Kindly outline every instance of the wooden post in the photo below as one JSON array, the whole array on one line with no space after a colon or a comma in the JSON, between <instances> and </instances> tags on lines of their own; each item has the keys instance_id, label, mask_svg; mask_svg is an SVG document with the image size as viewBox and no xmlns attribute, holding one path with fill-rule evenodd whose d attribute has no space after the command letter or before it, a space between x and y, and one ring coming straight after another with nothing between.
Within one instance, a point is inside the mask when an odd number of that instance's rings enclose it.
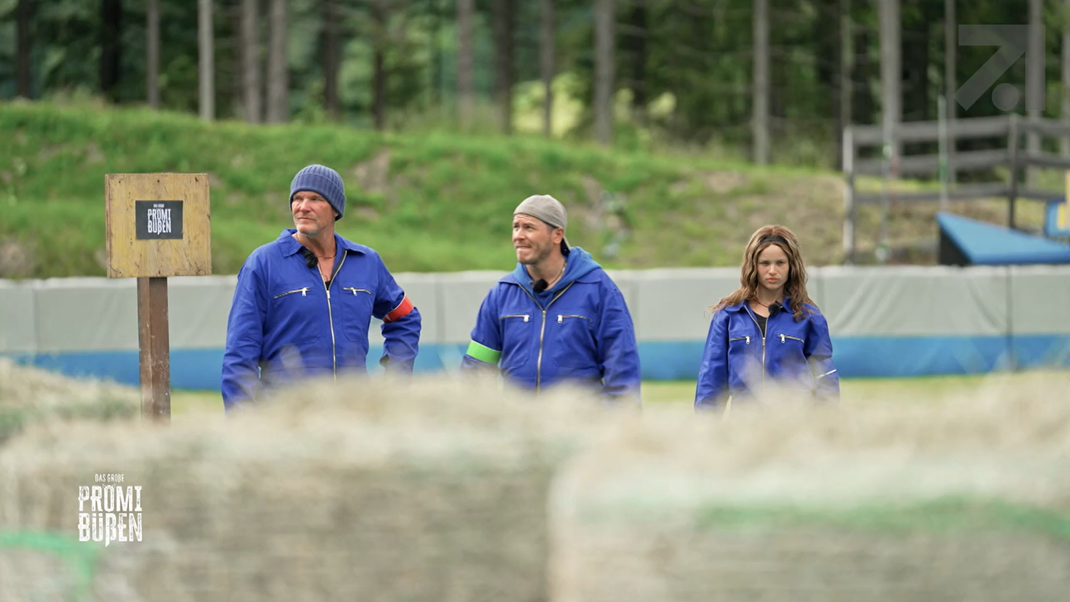
<instances>
[{"instance_id":1,"label":"wooden post","mask_svg":"<svg viewBox=\"0 0 1070 602\"><path fill-rule=\"evenodd\" d=\"M1028 128L1026 132L1026 150L1029 156L1034 156L1041 151L1041 134L1038 122L1043 117L1045 104L1045 30L1043 20L1044 0L1029 0L1028 49L1026 53L1026 83L1025 104L1027 117L1034 127ZM1024 166L1026 189L1036 189L1038 183L1039 167L1027 162Z\"/></svg>"},{"instance_id":2,"label":"wooden post","mask_svg":"<svg viewBox=\"0 0 1070 602\"><path fill-rule=\"evenodd\" d=\"M154 174L107 174L105 182L106 210L106 247L108 278L137 277L139 355L143 418L162 423L170 423L170 379L168 301L167 277L211 274L209 188L207 174L158 173Z\"/></svg>"},{"instance_id":3,"label":"wooden post","mask_svg":"<svg viewBox=\"0 0 1070 602\"><path fill-rule=\"evenodd\" d=\"M1015 203L1018 187L1018 170L1019 140L1018 117L1015 113L1009 116L1009 135L1008 146L1010 169L1010 178L1008 188L1008 228L1015 229Z\"/></svg>"},{"instance_id":4,"label":"wooden post","mask_svg":"<svg viewBox=\"0 0 1070 602\"><path fill-rule=\"evenodd\" d=\"M170 422L170 381L167 279L163 277L138 277L137 282L138 316L139 328L139 357L142 400L141 405L143 417L148 417L155 421Z\"/></svg>"}]
</instances>

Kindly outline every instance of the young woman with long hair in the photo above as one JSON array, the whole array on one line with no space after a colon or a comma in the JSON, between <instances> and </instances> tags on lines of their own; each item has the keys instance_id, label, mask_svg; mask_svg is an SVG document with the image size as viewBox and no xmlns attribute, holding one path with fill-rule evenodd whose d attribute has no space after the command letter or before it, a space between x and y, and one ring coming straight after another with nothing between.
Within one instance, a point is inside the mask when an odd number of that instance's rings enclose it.
<instances>
[{"instance_id":1,"label":"young woman with long hair","mask_svg":"<svg viewBox=\"0 0 1070 602\"><path fill-rule=\"evenodd\" d=\"M808 295L806 270L796 237L788 228L777 225L763 226L752 235L744 251L739 288L712 307L714 314L705 346L696 389L695 406L701 409L724 407L726 403L762 395L767 387L798 392L820 399L836 399L839 395L839 380L832 359L832 348L827 322Z\"/></svg>"}]
</instances>

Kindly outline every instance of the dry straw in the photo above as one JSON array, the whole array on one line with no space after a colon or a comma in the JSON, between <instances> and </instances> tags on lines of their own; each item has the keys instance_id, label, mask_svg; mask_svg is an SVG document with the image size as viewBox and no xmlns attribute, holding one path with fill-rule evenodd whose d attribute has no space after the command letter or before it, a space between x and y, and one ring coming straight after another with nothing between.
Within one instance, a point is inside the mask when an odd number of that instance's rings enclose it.
<instances>
[{"instance_id":1,"label":"dry straw","mask_svg":"<svg viewBox=\"0 0 1070 602\"><path fill-rule=\"evenodd\" d=\"M139 394L135 389L109 382L92 379L73 380L54 373L31 367L18 365L6 358L0 358L0 446L32 423L61 420L97 420L101 421L129 419L136 416L140 405Z\"/></svg>"},{"instance_id":2,"label":"dry straw","mask_svg":"<svg viewBox=\"0 0 1070 602\"><path fill-rule=\"evenodd\" d=\"M1070 589L1070 400L1066 396L1067 373L1036 376L1006 388L998 378L968 397L918 400L895 404L814 407L790 402L738 405L726 416L647 416L618 430L611 439L572 460L555 483L551 504L551 591L554 602L654 600L695 601L881 600L885 602L944 600L1060 600Z\"/></svg>"},{"instance_id":3,"label":"dry straw","mask_svg":"<svg viewBox=\"0 0 1070 602\"><path fill-rule=\"evenodd\" d=\"M0 479L6 490L0 505L0 531L77 534L77 487L92 483L94 473L123 473L126 483L143 487L143 541L113 543L97 556L85 597L94 600L453 600L457 601L544 600L546 596L547 525L545 507L550 482L557 465L617 415L581 392L561 390L534 398L485 379L352 379L309 383L230 416L226 422L183 423L162 429L140 424L41 423L0 448ZM34 564L24 555L13 561L9 550L0 557L0 572ZM27 595L0 578L0 600ZM48 584L71 579L58 573Z\"/></svg>"},{"instance_id":4,"label":"dry straw","mask_svg":"<svg viewBox=\"0 0 1070 602\"><path fill-rule=\"evenodd\" d=\"M1053 600L1070 589L1070 403L1066 403L1066 373L1012 380L994 378L966 398L819 406L770 395L763 404L737 404L728 414L695 416L679 407L613 411L579 390L557 390L535 397L506 388L493 378L346 378L284 390L220 423L187 421L162 429L137 421L59 420L45 411L0 447L0 600L27 600L82 593L85 600L505 600L570 602L648 600L864 600ZM143 542L77 542L77 488L102 473L119 473L143 490ZM0 411L39 405L46 409L119 398L136 409L136 392L97 383L87 385L0 364Z\"/></svg>"}]
</instances>

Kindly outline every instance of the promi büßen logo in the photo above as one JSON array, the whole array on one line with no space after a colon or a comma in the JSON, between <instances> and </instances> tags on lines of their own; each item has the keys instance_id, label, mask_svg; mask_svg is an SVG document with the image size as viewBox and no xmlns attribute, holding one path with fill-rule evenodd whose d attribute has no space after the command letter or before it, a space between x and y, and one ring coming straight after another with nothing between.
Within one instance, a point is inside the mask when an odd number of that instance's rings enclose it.
<instances>
[{"instance_id":1,"label":"promi b\u00fc\u00dfen logo","mask_svg":"<svg viewBox=\"0 0 1070 602\"><path fill-rule=\"evenodd\" d=\"M183 201L135 201L135 236L137 240L176 239L183 239Z\"/></svg>"},{"instance_id":2,"label":"promi b\u00fc\u00dfen logo","mask_svg":"<svg viewBox=\"0 0 1070 602\"><path fill-rule=\"evenodd\" d=\"M103 542L106 548L112 542L142 541L142 523L141 486L126 486L113 484L124 482L124 474L97 474L94 479L96 483L108 483L103 485L79 486L78 491L79 510L78 519L79 541Z\"/></svg>"}]
</instances>

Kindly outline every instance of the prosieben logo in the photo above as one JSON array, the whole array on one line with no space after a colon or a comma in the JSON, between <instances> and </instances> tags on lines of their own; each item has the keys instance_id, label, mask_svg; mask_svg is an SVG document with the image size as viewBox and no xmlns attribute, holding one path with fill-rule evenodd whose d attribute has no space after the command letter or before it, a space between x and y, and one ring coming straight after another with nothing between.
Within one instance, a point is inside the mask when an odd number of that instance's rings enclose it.
<instances>
[{"instance_id":1,"label":"prosieben logo","mask_svg":"<svg viewBox=\"0 0 1070 602\"><path fill-rule=\"evenodd\" d=\"M1021 96L1019 88L1008 83L1000 83L993 88L993 84L1025 55L1027 63L1032 60L1029 39L1030 25L958 25L958 46L984 46L999 48L955 93L955 101L967 110L991 88L993 104L1002 111L1011 112L1018 106ZM1027 69L1025 108L1030 111L1044 111L1045 101L1042 82L1032 82L1029 78L1036 77L1043 78L1045 57L1044 50L1044 29L1037 28L1040 36L1039 45L1040 52L1037 58L1041 67L1036 71ZM1040 90L1040 94L1034 94L1033 90Z\"/></svg>"}]
</instances>

